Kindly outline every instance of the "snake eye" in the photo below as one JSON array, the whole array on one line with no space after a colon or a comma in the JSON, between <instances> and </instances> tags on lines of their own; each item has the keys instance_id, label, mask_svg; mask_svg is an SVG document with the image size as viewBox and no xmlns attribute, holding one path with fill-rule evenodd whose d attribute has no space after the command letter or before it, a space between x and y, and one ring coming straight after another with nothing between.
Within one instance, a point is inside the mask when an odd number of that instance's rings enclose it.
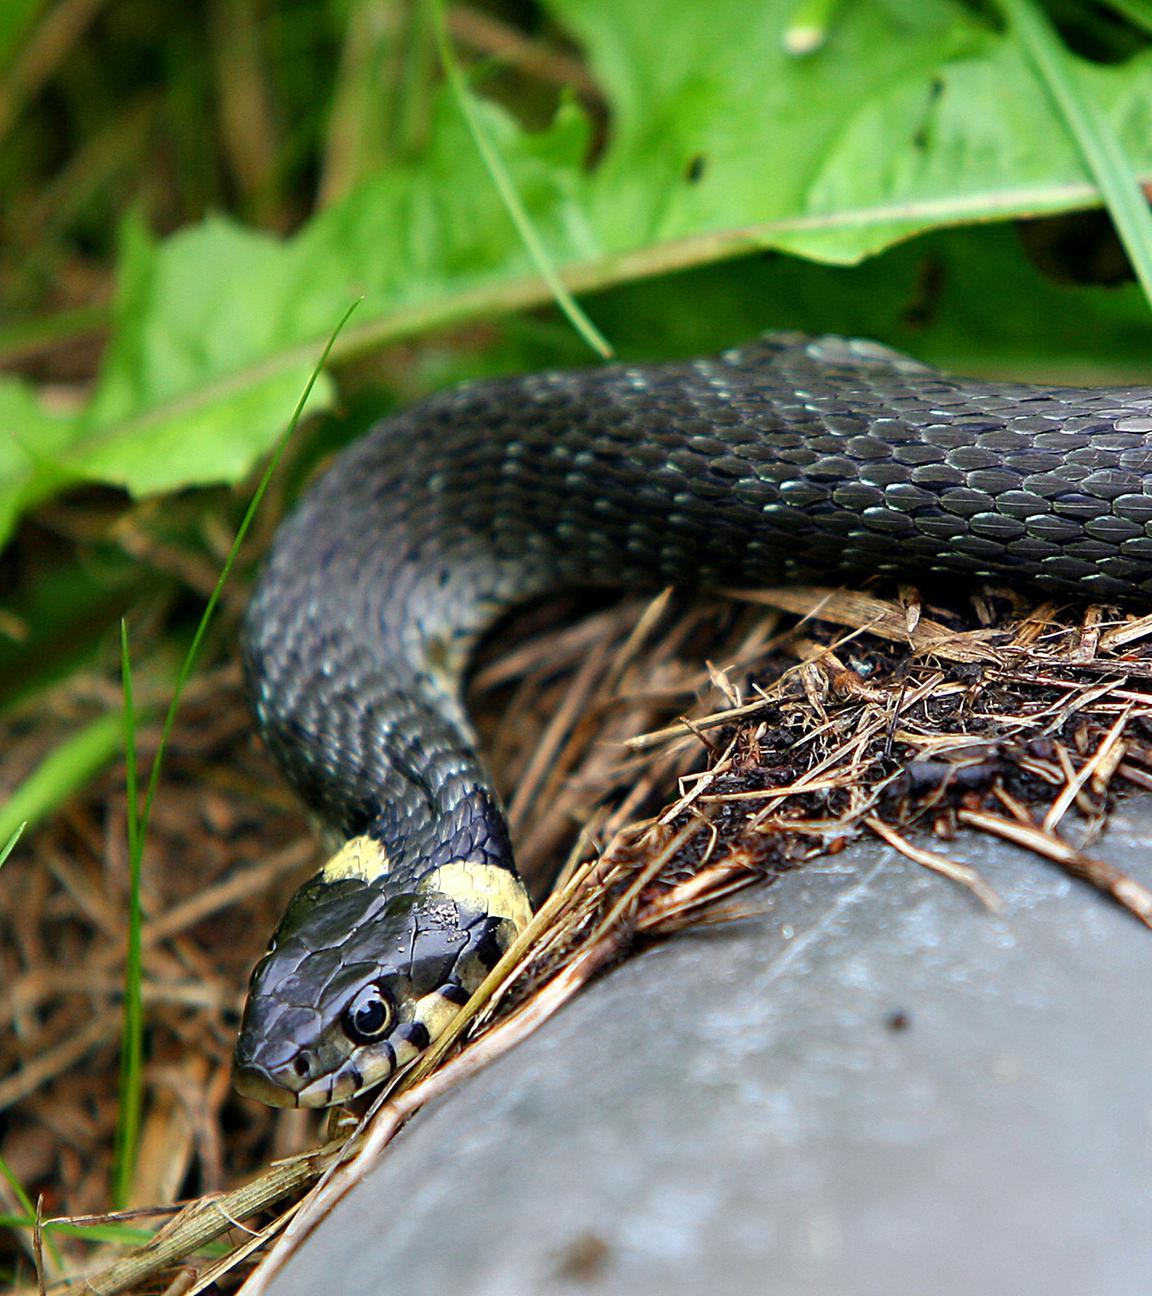
<instances>
[{"instance_id":1,"label":"snake eye","mask_svg":"<svg viewBox=\"0 0 1152 1296\"><path fill-rule=\"evenodd\" d=\"M344 1010L343 1025L346 1034L354 1043L367 1044L379 1038L390 1026L395 1015L391 999L378 985L371 984L362 988Z\"/></svg>"}]
</instances>

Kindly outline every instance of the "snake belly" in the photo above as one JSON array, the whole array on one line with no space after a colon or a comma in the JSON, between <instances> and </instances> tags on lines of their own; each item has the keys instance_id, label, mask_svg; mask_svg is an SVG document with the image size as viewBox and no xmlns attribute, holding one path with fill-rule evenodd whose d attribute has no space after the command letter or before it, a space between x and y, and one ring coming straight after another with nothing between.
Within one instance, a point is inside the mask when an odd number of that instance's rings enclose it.
<instances>
[{"instance_id":1,"label":"snake belly","mask_svg":"<svg viewBox=\"0 0 1152 1296\"><path fill-rule=\"evenodd\" d=\"M474 383L438 394L383 422L340 455L279 530L247 614L243 644L247 679L261 734L290 779L346 843L295 895L253 975L235 1057L240 1091L278 1105L320 1106L350 1098L407 1066L436 1038L530 917L529 901L461 700L469 650L508 606L562 586L762 585L796 579L849 580L869 574L987 578L1104 600L1147 601L1152 588L1152 389L1079 389L955 379L872 342L782 334L691 362L613 366Z\"/></svg>"}]
</instances>

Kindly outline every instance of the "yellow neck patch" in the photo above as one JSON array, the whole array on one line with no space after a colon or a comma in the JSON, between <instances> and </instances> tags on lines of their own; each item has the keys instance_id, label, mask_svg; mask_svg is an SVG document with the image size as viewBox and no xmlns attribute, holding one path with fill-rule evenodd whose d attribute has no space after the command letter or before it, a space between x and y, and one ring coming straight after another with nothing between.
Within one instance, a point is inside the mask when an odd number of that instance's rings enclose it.
<instances>
[{"instance_id":1,"label":"yellow neck patch","mask_svg":"<svg viewBox=\"0 0 1152 1296\"><path fill-rule=\"evenodd\" d=\"M348 841L319 871L318 877L326 882L335 882L350 879L372 882L386 875L391 870L391 862L382 844L366 835L362 835Z\"/></svg>"},{"instance_id":2,"label":"yellow neck patch","mask_svg":"<svg viewBox=\"0 0 1152 1296\"><path fill-rule=\"evenodd\" d=\"M419 888L420 892L438 892L449 896L464 908L510 921L519 932L531 918L531 905L523 883L515 874L502 867L458 859L438 868L421 880Z\"/></svg>"}]
</instances>

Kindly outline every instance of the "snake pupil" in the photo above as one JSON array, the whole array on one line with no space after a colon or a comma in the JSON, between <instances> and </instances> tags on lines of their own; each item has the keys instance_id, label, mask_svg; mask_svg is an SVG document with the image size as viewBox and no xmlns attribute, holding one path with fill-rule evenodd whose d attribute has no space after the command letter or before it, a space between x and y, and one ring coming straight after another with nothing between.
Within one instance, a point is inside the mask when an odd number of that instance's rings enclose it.
<instances>
[{"instance_id":1,"label":"snake pupil","mask_svg":"<svg viewBox=\"0 0 1152 1296\"><path fill-rule=\"evenodd\" d=\"M368 1043L377 1038L388 1028L393 1015L391 1003L377 985L369 985L360 990L344 1012L344 1030L353 1041L361 1044Z\"/></svg>"}]
</instances>

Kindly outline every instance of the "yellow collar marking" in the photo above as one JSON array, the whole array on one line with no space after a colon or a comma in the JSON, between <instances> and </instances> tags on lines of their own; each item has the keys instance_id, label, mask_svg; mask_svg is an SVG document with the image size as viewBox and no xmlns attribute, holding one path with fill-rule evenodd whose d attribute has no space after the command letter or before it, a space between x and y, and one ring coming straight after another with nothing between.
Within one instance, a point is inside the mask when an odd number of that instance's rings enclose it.
<instances>
[{"instance_id":1,"label":"yellow collar marking","mask_svg":"<svg viewBox=\"0 0 1152 1296\"><path fill-rule=\"evenodd\" d=\"M350 879L372 882L384 876L390 871L391 863L382 845L367 835L362 835L348 841L320 870L318 876L325 882L335 882Z\"/></svg>"},{"instance_id":2,"label":"yellow collar marking","mask_svg":"<svg viewBox=\"0 0 1152 1296\"><path fill-rule=\"evenodd\" d=\"M450 897L462 906L495 917L509 919L519 932L531 918L531 908L527 893L520 879L505 868L466 860L455 860L430 873L420 884L420 891L438 891Z\"/></svg>"}]
</instances>

